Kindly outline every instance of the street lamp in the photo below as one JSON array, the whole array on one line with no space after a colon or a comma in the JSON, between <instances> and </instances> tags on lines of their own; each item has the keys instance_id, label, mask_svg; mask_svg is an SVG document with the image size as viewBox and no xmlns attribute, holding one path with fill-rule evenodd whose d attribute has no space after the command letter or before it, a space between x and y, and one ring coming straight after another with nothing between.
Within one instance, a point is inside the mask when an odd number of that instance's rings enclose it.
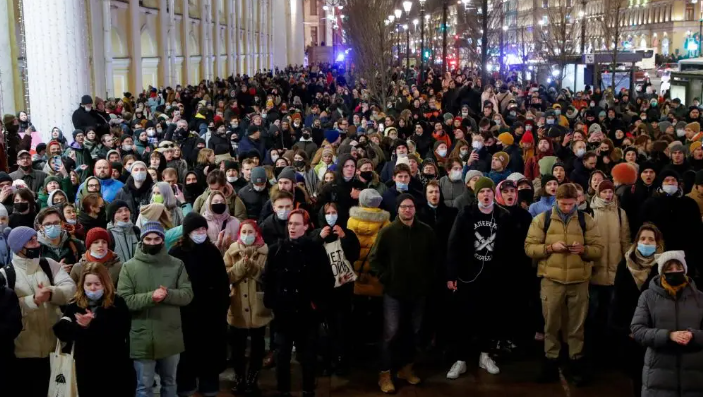
<instances>
[{"instance_id":1,"label":"street lamp","mask_svg":"<svg viewBox=\"0 0 703 397\"><path fill-rule=\"evenodd\" d=\"M402 10L398 9L396 9L395 8L394 13L396 19L400 19L400 18L402 14Z\"/></svg>"},{"instance_id":2,"label":"street lamp","mask_svg":"<svg viewBox=\"0 0 703 397\"><path fill-rule=\"evenodd\" d=\"M424 40L425 20L429 19L429 15L425 15L425 7L426 0L419 0L420 4L420 19L421 27L420 25L421 36L420 59L421 60L420 65L421 70L420 71L420 77L423 82L424 80Z\"/></svg>"},{"instance_id":3,"label":"street lamp","mask_svg":"<svg viewBox=\"0 0 703 397\"><path fill-rule=\"evenodd\" d=\"M461 3L463 3L465 11L467 11L469 8L470 0L461 0Z\"/></svg>"},{"instance_id":4,"label":"street lamp","mask_svg":"<svg viewBox=\"0 0 703 397\"><path fill-rule=\"evenodd\" d=\"M407 23L403 25L406 33L406 80L409 75L410 65L409 67L410 47L409 42L410 42L408 25ZM407 0L402 3L403 9L406 14L406 20L410 21L409 20L409 14L412 7L412 2Z\"/></svg>"}]
</instances>

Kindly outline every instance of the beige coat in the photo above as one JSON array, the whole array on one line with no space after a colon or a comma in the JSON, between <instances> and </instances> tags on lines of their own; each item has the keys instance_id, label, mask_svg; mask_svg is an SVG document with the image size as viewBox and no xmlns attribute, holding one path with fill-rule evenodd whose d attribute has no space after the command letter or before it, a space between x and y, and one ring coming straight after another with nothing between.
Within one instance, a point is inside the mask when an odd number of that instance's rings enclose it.
<instances>
[{"instance_id":1,"label":"beige coat","mask_svg":"<svg viewBox=\"0 0 703 397\"><path fill-rule=\"evenodd\" d=\"M23 330L15 340L15 353L18 358L45 358L56 349L56 338L53 331L53 327L60 319L62 314L60 306L68 304L75 294L76 286L69 274L64 271L59 263L49 258L46 258L52 270L54 285L50 286L49 278L40 268L39 259L32 260L13 255L12 262L16 272L15 291L19 299L22 315ZM34 294L40 283L50 288L52 292L50 300L38 306L34 303ZM1 270L3 276L5 276L4 270Z\"/></svg>"},{"instance_id":2,"label":"beige coat","mask_svg":"<svg viewBox=\"0 0 703 397\"><path fill-rule=\"evenodd\" d=\"M628 248L631 246L629 225L625 211L619 208L615 202L608 203L604 203L602 199L594 197L591 203L591 207L594 212L594 218L596 225L598 231L604 244L602 256L594 262L593 273L591 279L591 284L598 285L610 286L614 285L615 276L618 266L625 254Z\"/></svg>"},{"instance_id":3,"label":"beige coat","mask_svg":"<svg viewBox=\"0 0 703 397\"><path fill-rule=\"evenodd\" d=\"M228 314L228 323L237 328L259 328L267 325L273 318L272 312L264 306L263 289L261 282L261 277L266 263L268 251L267 245L257 247L253 246L247 247L236 240L225 253L224 260L231 285L230 302L230 308ZM250 258L245 260L245 255Z\"/></svg>"}]
</instances>

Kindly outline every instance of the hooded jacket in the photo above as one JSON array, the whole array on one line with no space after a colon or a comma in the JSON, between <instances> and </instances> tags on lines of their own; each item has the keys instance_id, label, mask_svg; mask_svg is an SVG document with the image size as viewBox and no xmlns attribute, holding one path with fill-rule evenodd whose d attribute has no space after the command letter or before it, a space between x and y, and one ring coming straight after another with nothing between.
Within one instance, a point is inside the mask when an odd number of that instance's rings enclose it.
<instances>
[{"instance_id":1,"label":"hooded jacket","mask_svg":"<svg viewBox=\"0 0 703 397\"><path fill-rule=\"evenodd\" d=\"M240 223L238 219L230 215L228 209L226 208L224 213L220 214L217 214L212 211L211 202L212 195L206 201L202 209L201 209L203 217L207 220L208 225L207 234L210 240L214 244L217 242L219 233L224 230L225 232L225 238L234 239L237 235Z\"/></svg>"},{"instance_id":2,"label":"hooded jacket","mask_svg":"<svg viewBox=\"0 0 703 397\"><path fill-rule=\"evenodd\" d=\"M139 214L139 210L142 205L146 205L150 203L153 185L153 181L147 171L146 179L139 188L136 187L132 175L127 180L127 181L114 198L116 200L122 200L126 202L130 210L131 221L135 223Z\"/></svg>"},{"instance_id":3,"label":"hooded jacket","mask_svg":"<svg viewBox=\"0 0 703 397\"><path fill-rule=\"evenodd\" d=\"M353 264L354 269L358 276L355 282L355 294L359 295L376 296L381 296L383 287L375 276L370 273L371 271L369 259L369 253L377 238L379 231L384 227L390 224L390 215L388 212L378 208L370 208L355 206L350 209L350 216L346 227L357 235L360 247L359 258Z\"/></svg>"},{"instance_id":4,"label":"hooded jacket","mask_svg":"<svg viewBox=\"0 0 703 397\"><path fill-rule=\"evenodd\" d=\"M239 197L245 206L247 215L245 219L249 219L258 220L261 214L264 206L269 201L269 190L264 188L261 192L254 189L253 184L250 182L238 192Z\"/></svg>"},{"instance_id":5,"label":"hooded jacket","mask_svg":"<svg viewBox=\"0 0 703 397\"><path fill-rule=\"evenodd\" d=\"M110 250L107 255L111 255L111 259L105 260L100 263L107 268L110 277L114 285L117 286L122 265L120 257ZM75 283L79 283L80 278L83 268L92 261L87 260L85 253L78 263L74 264L71 270L70 275Z\"/></svg>"},{"instance_id":6,"label":"hooded jacket","mask_svg":"<svg viewBox=\"0 0 703 397\"><path fill-rule=\"evenodd\" d=\"M229 214L241 221L248 219L247 212L247 208L242 200L229 182L227 182L223 192L225 196ZM210 188L208 187L195 201L193 205L193 210L198 213L204 215L205 209L205 204L210 195Z\"/></svg>"},{"instance_id":7,"label":"hooded jacket","mask_svg":"<svg viewBox=\"0 0 703 397\"><path fill-rule=\"evenodd\" d=\"M598 197L594 197L591 202L591 207L596 226L604 244L602 255L599 259L595 261L591 280L591 284L597 285L612 286L614 283L618 265L623 258L630 245L630 231L627 216L624 210L620 209L614 200L608 203Z\"/></svg>"},{"instance_id":8,"label":"hooded jacket","mask_svg":"<svg viewBox=\"0 0 703 397\"><path fill-rule=\"evenodd\" d=\"M121 227L109 222L106 229L111 233L112 242L114 245L113 251L123 263L133 258L141 237L137 234L138 228L135 232L135 227L133 224L127 227Z\"/></svg>"},{"instance_id":9,"label":"hooded jacket","mask_svg":"<svg viewBox=\"0 0 703 397\"><path fill-rule=\"evenodd\" d=\"M85 252L85 245L80 241L71 237L65 230L61 232L59 244L54 246L46 236L41 231L37 233L37 239L41 245L41 257L46 258L50 258L58 262L65 259L65 264L73 264L78 263Z\"/></svg>"}]
</instances>

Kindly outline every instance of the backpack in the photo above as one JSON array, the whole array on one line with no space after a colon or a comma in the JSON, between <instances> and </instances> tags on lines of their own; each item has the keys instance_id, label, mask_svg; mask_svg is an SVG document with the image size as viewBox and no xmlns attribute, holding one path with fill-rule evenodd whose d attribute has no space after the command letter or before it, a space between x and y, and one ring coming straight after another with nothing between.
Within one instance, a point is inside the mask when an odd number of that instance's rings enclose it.
<instances>
[{"instance_id":1,"label":"backpack","mask_svg":"<svg viewBox=\"0 0 703 397\"><path fill-rule=\"evenodd\" d=\"M577 215L579 224L581 228L583 234L584 242L586 241L586 229L585 212L581 211L582 210L577 210ZM545 216L544 228L543 229L546 238L546 235L551 223L551 211L546 211L548 212L544 212Z\"/></svg>"},{"instance_id":2,"label":"backpack","mask_svg":"<svg viewBox=\"0 0 703 397\"><path fill-rule=\"evenodd\" d=\"M10 289L14 289L16 281L16 271L11 262L3 268L5 273L4 276L0 272L0 285L4 284ZM51 268L48 261L44 258L40 258L39 264L41 269L47 276L51 285L54 286L54 276Z\"/></svg>"}]
</instances>

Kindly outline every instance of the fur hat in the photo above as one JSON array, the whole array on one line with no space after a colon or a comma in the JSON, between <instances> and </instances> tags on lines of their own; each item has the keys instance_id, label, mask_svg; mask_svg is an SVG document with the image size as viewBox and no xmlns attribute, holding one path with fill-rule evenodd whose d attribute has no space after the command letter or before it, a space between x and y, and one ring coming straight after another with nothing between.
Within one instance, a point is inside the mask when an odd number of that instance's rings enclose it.
<instances>
[{"instance_id":1,"label":"fur hat","mask_svg":"<svg viewBox=\"0 0 703 397\"><path fill-rule=\"evenodd\" d=\"M688 273L688 268L685 259L685 255L684 251L678 250L676 251L667 251L660 254L655 255L655 259L657 263L658 267L658 272L661 276L663 273L663 269L665 264L671 260L677 260L683 265L685 273Z\"/></svg>"}]
</instances>

